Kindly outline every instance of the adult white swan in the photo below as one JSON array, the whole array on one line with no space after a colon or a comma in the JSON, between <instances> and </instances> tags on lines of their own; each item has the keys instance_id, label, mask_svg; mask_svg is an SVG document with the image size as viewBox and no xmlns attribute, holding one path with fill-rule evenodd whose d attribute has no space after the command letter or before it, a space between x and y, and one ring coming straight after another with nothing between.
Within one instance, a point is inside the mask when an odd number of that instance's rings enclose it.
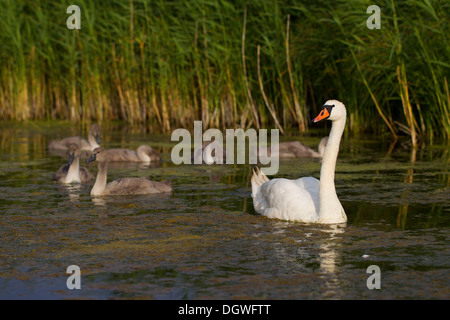
<instances>
[{"instance_id":1,"label":"adult white swan","mask_svg":"<svg viewBox=\"0 0 450 320\"><path fill-rule=\"evenodd\" d=\"M346 118L346 109L343 103L336 100L328 100L320 113L312 122L317 122L327 119L332 121L332 127L322 160L320 175L320 181L313 177L306 177L295 180L290 180L281 178L269 180L258 168L254 173L251 180L253 204L256 212L271 218L328 224L346 223L347 219L345 212L337 196L334 181L335 169L341 137L345 128Z\"/></svg>"}]
</instances>

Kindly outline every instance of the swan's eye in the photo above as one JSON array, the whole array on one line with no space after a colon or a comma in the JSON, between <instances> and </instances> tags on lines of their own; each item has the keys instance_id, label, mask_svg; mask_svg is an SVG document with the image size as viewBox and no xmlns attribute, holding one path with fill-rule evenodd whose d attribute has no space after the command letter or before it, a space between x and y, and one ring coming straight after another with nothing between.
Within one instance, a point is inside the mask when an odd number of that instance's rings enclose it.
<instances>
[{"instance_id":1,"label":"swan's eye","mask_svg":"<svg viewBox=\"0 0 450 320\"><path fill-rule=\"evenodd\" d=\"M326 109L330 115L332 110L335 106L336 105L324 105L323 107L324 109L322 110L324 110Z\"/></svg>"}]
</instances>

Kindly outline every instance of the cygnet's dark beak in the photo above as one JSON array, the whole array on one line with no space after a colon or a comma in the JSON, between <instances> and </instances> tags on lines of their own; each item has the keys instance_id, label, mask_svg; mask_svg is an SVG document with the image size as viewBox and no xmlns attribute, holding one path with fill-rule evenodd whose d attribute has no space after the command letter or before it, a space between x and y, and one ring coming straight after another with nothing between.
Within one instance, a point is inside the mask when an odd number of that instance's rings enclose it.
<instances>
[{"instance_id":1,"label":"cygnet's dark beak","mask_svg":"<svg viewBox=\"0 0 450 320\"><path fill-rule=\"evenodd\" d=\"M89 163L96 160L96 154L92 153L94 154L90 154L92 155L86 160L86 163Z\"/></svg>"},{"instance_id":2,"label":"cygnet's dark beak","mask_svg":"<svg viewBox=\"0 0 450 320\"><path fill-rule=\"evenodd\" d=\"M69 156L69 160L68 162L69 166L73 163L75 156L75 154L74 153L70 153Z\"/></svg>"}]
</instances>

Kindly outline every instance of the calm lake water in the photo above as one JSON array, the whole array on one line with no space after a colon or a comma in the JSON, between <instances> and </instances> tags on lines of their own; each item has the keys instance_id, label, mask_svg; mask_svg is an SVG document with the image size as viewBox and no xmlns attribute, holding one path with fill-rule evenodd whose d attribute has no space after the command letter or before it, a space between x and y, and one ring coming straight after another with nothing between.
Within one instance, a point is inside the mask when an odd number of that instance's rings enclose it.
<instances>
[{"instance_id":1,"label":"calm lake water","mask_svg":"<svg viewBox=\"0 0 450 320\"><path fill-rule=\"evenodd\" d=\"M67 123L56 124L40 123L15 124L2 122L0 128L0 299L246 299L450 299L450 208L449 147L440 145L426 146L413 155L404 142L393 146L377 137L343 138L336 173L336 189L349 220L345 228L274 220L255 214L250 193L251 165L174 165L170 158L170 150L175 144L166 136L113 124L103 125L102 146L136 148L141 144L148 144L162 152L163 160L159 166L125 165L109 168L108 181L122 177L141 176L156 180L171 180L174 190L170 196L121 196L92 200L89 193L93 183L74 186L60 185L52 180L54 174L68 159L47 151L47 143L53 139L82 134L81 130ZM321 162L317 159L281 160L278 176L292 179L304 176L319 176ZM81 268L81 290L68 290L66 268L75 264ZM366 271L370 265L379 266L381 273L381 289L369 290L365 282L372 275ZM321 136L317 135L301 139L304 143L316 149ZM96 164L90 164L88 169L96 175Z\"/></svg>"}]
</instances>

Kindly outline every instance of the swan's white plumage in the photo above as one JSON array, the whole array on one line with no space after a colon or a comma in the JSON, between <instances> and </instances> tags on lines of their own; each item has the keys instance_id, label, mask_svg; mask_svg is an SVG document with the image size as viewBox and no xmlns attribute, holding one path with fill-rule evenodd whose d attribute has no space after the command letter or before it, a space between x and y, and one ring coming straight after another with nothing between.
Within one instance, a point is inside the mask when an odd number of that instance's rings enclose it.
<instances>
[{"instance_id":1,"label":"swan's white plumage","mask_svg":"<svg viewBox=\"0 0 450 320\"><path fill-rule=\"evenodd\" d=\"M252 180L252 194L254 207L256 211L270 218L274 218L286 220L298 220L308 222L316 222L318 218L316 213L319 206L318 198L319 192L319 180L312 177L306 177L295 180L291 180L282 178L270 180L260 171L256 178ZM259 181L263 182L257 187L254 182Z\"/></svg>"},{"instance_id":2,"label":"swan's white plumage","mask_svg":"<svg viewBox=\"0 0 450 320\"><path fill-rule=\"evenodd\" d=\"M346 115L346 110L344 105L340 102L336 100L328 100L324 106L324 110L316 119L319 121L324 118L333 121L332 129L323 156L320 181L313 177L306 177L294 180L290 180L282 178L274 179L270 180L258 169L254 172L251 180L252 186L252 195L255 211L270 218L274 218L286 220L296 220L306 222L329 223L345 223L347 220L344 210L336 194L334 183L334 177L336 161L339 149L340 140L345 127ZM325 113L325 106L333 106L328 108ZM327 112L330 116L326 117Z\"/></svg>"}]
</instances>

